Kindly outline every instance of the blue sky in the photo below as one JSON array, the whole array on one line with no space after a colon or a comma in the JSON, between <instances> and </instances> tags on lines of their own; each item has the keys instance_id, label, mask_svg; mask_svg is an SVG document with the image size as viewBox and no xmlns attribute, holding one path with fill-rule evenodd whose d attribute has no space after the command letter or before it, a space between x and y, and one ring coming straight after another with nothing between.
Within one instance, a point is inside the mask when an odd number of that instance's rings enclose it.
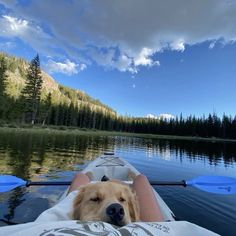
<instances>
[{"instance_id":1,"label":"blue sky","mask_svg":"<svg viewBox=\"0 0 236 236\"><path fill-rule=\"evenodd\" d=\"M51 0L32 1L28 0L0 0L0 50L30 60L39 52L42 68L61 84L84 91L91 96L108 105L122 115L141 116L166 114L177 115L193 115L200 116L215 112L220 116L224 113L232 116L236 115L235 105L236 101L236 2L228 0L198 0L178 0L174 1L144 0L114 1L102 0L98 1L82 0L59 1Z\"/></svg>"}]
</instances>

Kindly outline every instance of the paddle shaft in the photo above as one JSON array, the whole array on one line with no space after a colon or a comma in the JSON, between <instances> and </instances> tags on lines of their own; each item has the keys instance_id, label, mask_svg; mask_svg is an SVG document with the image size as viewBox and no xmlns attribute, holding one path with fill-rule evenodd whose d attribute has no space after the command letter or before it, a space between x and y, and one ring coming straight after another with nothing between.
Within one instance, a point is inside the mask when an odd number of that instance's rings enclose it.
<instances>
[{"instance_id":1,"label":"paddle shaft","mask_svg":"<svg viewBox=\"0 0 236 236\"><path fill-rule=\"evenodd\" d=\"M67 186L71 184L71 181L47 181L49 182L45 181L40 181L42 182L36 181L28 181L27 180L26 187L33 186L63 186L67 185Z\"/></svg>"},{"instance_id":2,"label":"paddle shaft","mask_svg":"<svg viewBox=\"0 0 236 236\"><path fill-rule=\"evenodd\" d=\"M151 185L165 186L169 185L167 186L182 186L186 187L187 185L186 181L185 180L179 181L150 181L152 180L149 181Z\"/></svg>"},{"instance_id":3,"label":"paddle shaft","mask_svg":"<svg viewBox=\"0 0 236 236\"><path fill-rule=\"evenodd\" d=\"M31 186L61 186L70 185L71 183L71 181L45 181L41 182L37 181L27 181L26 186L26 187ZM182 180L184 181L150 181L150 184L152 185L167 186L165 185L174 186L182 186L186 187L187 186L186 181Z\"/></svg>"}]
</instances>

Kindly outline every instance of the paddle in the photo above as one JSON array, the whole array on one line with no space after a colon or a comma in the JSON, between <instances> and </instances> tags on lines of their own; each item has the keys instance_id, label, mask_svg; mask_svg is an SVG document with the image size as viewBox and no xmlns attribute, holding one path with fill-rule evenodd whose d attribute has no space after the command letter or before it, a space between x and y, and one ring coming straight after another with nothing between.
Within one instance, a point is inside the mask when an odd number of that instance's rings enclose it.
<instances>
[{"instance_id":1,"label":"paddle","mask_svg":"<svg viewBox=\"0 0 236 236\"><path fill-rule=\"evenodd\" d=\"M32 186L45 186L47 185L52 186L65 185L70 185L71 183L71 181L47 181L49 182L43 181L38 182L36 181L26 181L15 176L9 175L0 175L0 192L6 192L11 190L17 187L23 186L27 187Z\"/></svg>"},{"instance_id":2,"label":"paddle","mask_svg":"<svg viewBox=\"0 0 236 236\"><path fill-rule=\"evenodd\" d=\"M185 180L177 182L163 181L150 181L151 186L152 185L160 185L169 186L167 185L174 186L172 185L179 186L193 186L203 191L212 193L223 194L236 194L236 179L231 177L221 176L199 176L199 177L186 181ZM49 186L70 185L72 181L55 181L57 182L52 181L44 182L46 181L40 182L26 181L15 176L7 175L1 175L0 178L0 192L6 192L11 190L17 187L23 186L27 187L32 186Z\"/></svg>"},{"instance_id":3,"label":"paddle","mask_svg":"<svg viewBox=\"0 0 236 236\"><path fill-rule=\"evenodd\" d=\"M236 194L236 179L231 177L223 176L200 176L191 180L185 181L185 180L177 182L159 181L150 181L151 186L152 185L169 185L173 186L173 185L186 187L187 186L193 186L203 191L211 193L222 194Z\"/></svg>"}]
</instances>

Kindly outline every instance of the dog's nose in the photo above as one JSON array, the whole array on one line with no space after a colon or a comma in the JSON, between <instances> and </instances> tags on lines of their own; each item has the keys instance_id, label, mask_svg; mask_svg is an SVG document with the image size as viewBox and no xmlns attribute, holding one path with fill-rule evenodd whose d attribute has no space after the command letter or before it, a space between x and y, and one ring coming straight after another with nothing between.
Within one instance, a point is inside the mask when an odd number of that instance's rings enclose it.
<instances>
[{"instance_id":1,"label":"dog's nose","mask_svg":"<svg viewBox=\"0 0 236 236\"><path fill-rule=\"evenodd\" d=\"M125 214L124 209L120 204L116 203L109 205L106 210L106 213L109 217L111 221L111 223L115 224L116 225L121 225L121 223L123 219Z\"/></svg>"}]
</instances>

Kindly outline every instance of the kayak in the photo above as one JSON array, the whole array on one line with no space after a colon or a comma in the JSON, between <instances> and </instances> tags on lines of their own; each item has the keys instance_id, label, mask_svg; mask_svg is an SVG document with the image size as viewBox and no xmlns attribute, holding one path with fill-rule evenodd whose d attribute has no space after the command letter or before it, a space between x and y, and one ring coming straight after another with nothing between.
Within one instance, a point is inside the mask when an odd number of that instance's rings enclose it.
<instances>
[{"instance_id":1,"label":"kayak","mask_svg":"<svg viewBox=\"0 0 236 236\"><path fill-rule=\"evenodd\" d=\"M124 159L117 156L114 153L108 152L101 156L97 158L88 164L81 172L85 174L86 173L91 172L93 176L92 182L96 182L101 181L101 179L105 176L110 179L115 179L119 180L128 184L132 184L132 180L130 180L130 176L129 175L130 171L134 173L135 175L139 175L140 173L135 167L125 160ZM173 221L175 220L175 216L168 206L156 191L153 188L153 192L157 202L159 204L161 212L164 218L164 221ZM68 192L68 190L66 190L60 199L61 200L62 200L67 196Z\"/></svg>"},{"instance_id":2,"label":"kayak","mask_svg":"<svg viewBox=\"0 0 236 236\"><path fill-rule=\"evenodd\" d=\"M12 226L7 226L1 227L0 236L11 235L11 236L32 235L42 235L46 236L53 235L128 235L146 235L150 236L159 235L168 236L172 235L175 236L179 235L183 236L194 235L199 236L203 235L208 236L216 236L217 234L199 226L186 221L175 221L175 217L173 213L157 192L152 188L156 200L160 207L164 220L163 222L132 222L122 227L118 227L108 223L100 221L96 222L88 221L71 220L70 216L72 203L79 191L78 189L69 193L69 187L62 195L56 205L41 213L35 221L23 224ZM117 179L131 185L133 180L130 180L130 170L136 175L140 174L138 170L125 160L111 153L105 153L88 164L82 171L84 174L90 172L93 174L93 178L91 182L97 182L102 180L104 176L110 179Z\"/></svg>"}]
</instances>

